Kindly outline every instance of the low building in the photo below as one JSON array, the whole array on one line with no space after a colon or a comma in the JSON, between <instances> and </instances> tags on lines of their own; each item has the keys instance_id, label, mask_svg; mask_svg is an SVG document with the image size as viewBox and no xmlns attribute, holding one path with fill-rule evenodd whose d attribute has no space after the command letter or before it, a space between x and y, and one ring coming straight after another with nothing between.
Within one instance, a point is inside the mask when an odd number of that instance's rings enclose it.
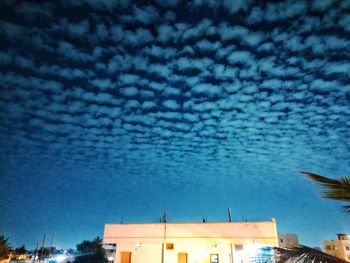
<instances>
[{"instance_id":1,"label":"low building","mask_svg":"<svg viewBox=\"0 0 350 263\"><path fill-rule=\"evenodd\" d=\"M138 262L167 263L193 263L197 262L210 263L259 262L264 262L273 256L273 251L267 247L278 246L276 223L274 219L270 221L262 222L224 222L210 223L206 222L200 223L159 223L137 224L105 224L103 244L108 248L108 258L109 262L118 263L134 263Z\"/></svg>"},{"instance_id":2,"label":"low building","mask_svg":"<svg viewBox=\"0 0 350 263\"><path fill-rule=\"evenodd\" d=\"M338 238L338 240L325 241L323 244L325 253L332 255L341 259L342 259L346 260L350 262L350 234L337 234Z\"/></svg>"},{"instance_id":3,"label":"low building","mask_svg":"<svg viewBox=\"0 0 350 263\"><path fill-rule=\"evenodd\" d=\"M298 236L295 234L283 234L279 233L278 236L278 246L282 248L291 248L291 247L299 245Z\"/></svg>"}]
</instances>

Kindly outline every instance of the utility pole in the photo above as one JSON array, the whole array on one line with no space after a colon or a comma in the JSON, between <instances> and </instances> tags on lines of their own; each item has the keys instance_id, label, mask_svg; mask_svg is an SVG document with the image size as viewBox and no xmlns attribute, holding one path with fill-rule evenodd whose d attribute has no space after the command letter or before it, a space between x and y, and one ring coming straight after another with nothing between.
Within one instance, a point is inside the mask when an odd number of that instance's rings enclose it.
<instances>
[{"instance_id":1,"label":"utility pole","mask_svg":"<svg viewBox=\"0 0 350 263\"><path fill-rule=\"evenodd\" d=\"M55 235L55 232L53 232L53 233L50 245L49 252L49 257L51 257L53 247L53 243Z\"/></svg>"},{"instance_id":2,"label":"utility pole","mask_svg":"<svg viewBox=\"0 0 350 263\"><path fill-rule=\"evenodd\" d=\"M34 263L36 262L37 253L38 247L38 240L36 243L36 247L34 253Z\"/></svg>"}]
</instances>

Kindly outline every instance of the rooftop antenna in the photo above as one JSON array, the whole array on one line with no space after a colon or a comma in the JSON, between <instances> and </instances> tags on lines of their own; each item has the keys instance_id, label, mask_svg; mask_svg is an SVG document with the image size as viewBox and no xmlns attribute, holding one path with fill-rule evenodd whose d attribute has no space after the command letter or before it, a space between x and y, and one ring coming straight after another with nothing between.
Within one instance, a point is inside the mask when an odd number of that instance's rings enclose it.
<instances>
[{"instance_id":1,"label":"rooftop antenna","mask_svg":"<svg viewBox=\"0 0 350 263\"><path fill-rule=\"evenodd\" d=\"M166 231L167 227L166 220L167 220L166 209L164 209L163 217L164 229L164 234L162 247L161 262L162 263L164 263L165 256L165 252L166 236Z\"/></svg>"},{"instance_id":2,"label":"rooftop antenna","mask_svg":"<svg viewBox=\"0 0 350 263\"><path fill-rule=\"evenodd\" d=\"M228 208L228 216L229 222L232 222L232 216L231 213L232 215L231 209L232 208Z\"/></svg>"},{"instance_id":3,"label":"rooftop antenna","mask_svg":"<svg viewBox=\"0 0 350 263\"><path fill-rule=\"evenodd\" d=\"M166 223L167 219L166 209L165 211L164 209L163 218L163 223Z\"/></svg>"}]
</instances>

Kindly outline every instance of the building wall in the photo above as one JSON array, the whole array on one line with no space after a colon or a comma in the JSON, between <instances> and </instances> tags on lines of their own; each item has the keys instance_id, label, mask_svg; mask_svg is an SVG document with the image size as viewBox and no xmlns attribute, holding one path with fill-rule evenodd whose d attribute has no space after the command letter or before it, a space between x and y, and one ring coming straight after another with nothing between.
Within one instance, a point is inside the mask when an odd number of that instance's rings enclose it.
<instances>
[{"instance_id":1,"label":"building wall","mask_svg":"<svg viewBox=\"0 0 350 263\"><path fill-rule=\"evenodd\" d=\"M104 243L113 244L117 244L116 249L114 263L121 263L121 252L131 252L131 263L142 262L163 263L178 263L179 253L187 253L187 263L210 263L210 255L218 255L220 263L231 263L231 250L234 262L246 262L251 261L252 257L263 257L263 253L268 254L268 250L261 250L262 247L278 245L276 226L276 222L273 220L268 222L214 223L184 223L130 224L109 224L105 225L104 238Z\"/></svg>"},{"instance_id":2,"label":"building wall","mask_svg":"<svg viewBox=\"0 0 350 263\"><path fill-rule=\"evenodd\" d=\"M348 261L350 262L350 240L334 240L330 241L325 241L323 245L324 245L324 252L326 253L337 257Z\"/></svg>"},{"instance_id":3,"label":"building wall","mask_svg":"<svg viewBox=\"0 0 350 263\"><path fill-rule=\"evenodd\" d=\"M291 247L299 245L298 236L295 234L280 234L279 232L278 237L278 239L279 247L284 248L291 248Z\"/></svg>"}]
</instances>

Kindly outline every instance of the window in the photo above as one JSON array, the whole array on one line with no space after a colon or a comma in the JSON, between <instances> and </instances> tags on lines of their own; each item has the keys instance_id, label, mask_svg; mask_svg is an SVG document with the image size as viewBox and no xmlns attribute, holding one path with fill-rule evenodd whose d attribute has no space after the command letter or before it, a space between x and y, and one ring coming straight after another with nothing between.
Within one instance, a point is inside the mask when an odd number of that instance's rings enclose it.
<instances>
[{"instance_id":1,"label":"window","mask_svg":"<svg viewBox=\"0 0 350 263\"><path fill-rule=\"evenodd\" d=\"M169 250L173 250L174 248L174 244L172 243L166 243L166 249Z\"/></svg>"},{"instance_id":2,"label":"window","mask_svg":"<svg viewBox=\"0 0 350 263\"><path fill-rule=\"evenodd\" d=\"M346 250L350 250L350 247L348 246L346 246Z\"/></svg>"},{"instance_id":3,"label":"window","mask_svg":"<svg viewBox=\"0 0 350 263\"><path fill-rule=\"evenodd\" d=\"M235 251L242 251L243 249L243 245L241 244L235 244L234 247L235 247Z\"/></svg>"},{"instance_id":4,"label":"window","mask_svg":"<svg viewBox=\"0 0 350 263\"><path fill-rule=\"evenodd\" d=\"M326 245L326 250L331 250L331 246L330 245Z\"/></svg>"},{"instance_id":5,"label":"window","mask_svg":"<svg viewBox=\"0 0 350 263\"><path fill-rule=\"evenodd\" d=\"M210 263L219 263L219 255L217 254L210 254Z\"/></svg>"},{"instance_id":6,"label":"window","mask_svg":"<svg viewBox=\"0 0 350 263\"><path fill-rule=\"evenodd\" d=\"M280 242L283 243L283 239L280 239Z\"/></svg>"}]
</instances>

